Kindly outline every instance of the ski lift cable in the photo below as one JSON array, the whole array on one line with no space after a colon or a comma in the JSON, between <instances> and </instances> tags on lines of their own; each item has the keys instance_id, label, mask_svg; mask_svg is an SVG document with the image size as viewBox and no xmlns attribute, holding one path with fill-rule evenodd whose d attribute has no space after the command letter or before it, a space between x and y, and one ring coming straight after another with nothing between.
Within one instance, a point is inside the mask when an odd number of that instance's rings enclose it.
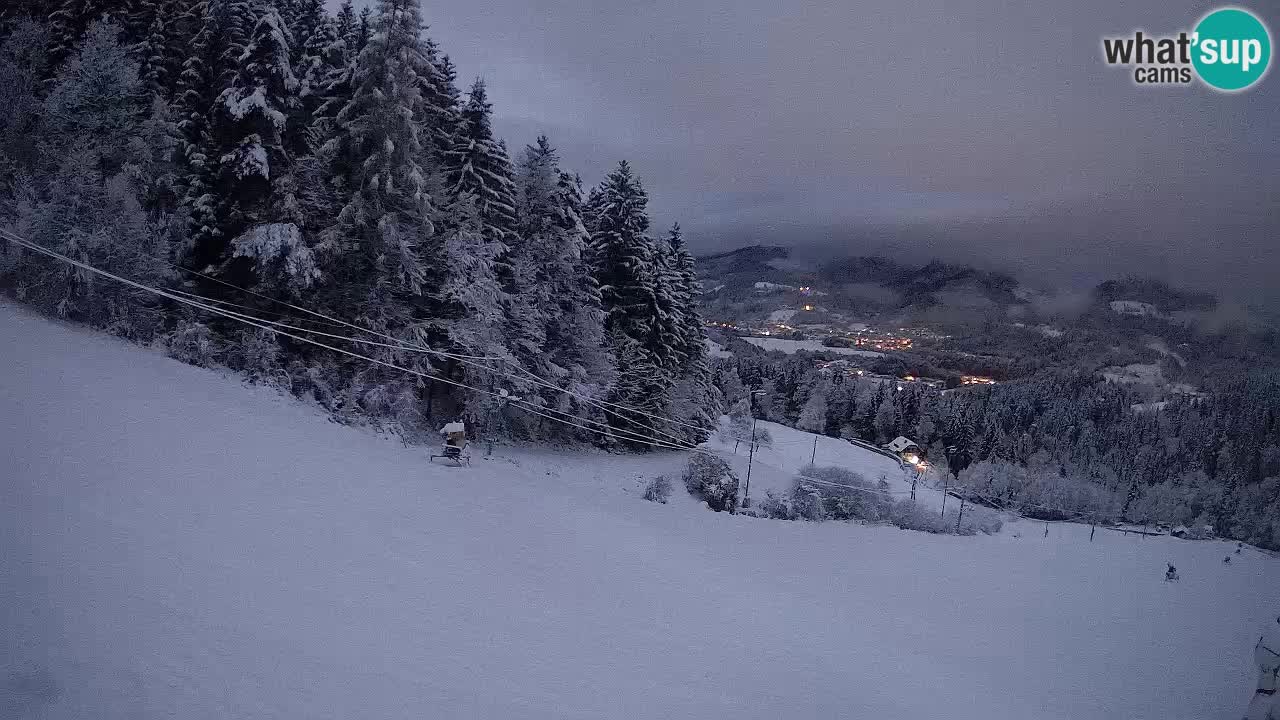
<instances>
[{"instance_id":1,"label":"ski lift cable","mask_svg":"<svg viewBox=\"0 0 1280 720\"><path fill-rule=\"evenodd\" d=\"M352 323L248 289L198 271L191 269L167 259L116 243L106 241L107 244L162 263L179 270L224 286L342 326L363 332L427 352L432 352L457 359L465 358L475 360L499 359L483 356L471 356L431 350L408 342L402 339ZM9 231L0 229L0 234L18 242L26 243L30 242Z\"/></svg>"},{"instance_id":2,"label":"ski lift cable","mask_svg":"<svg viewBox=\"0 0 1280 720\"><path fill-rule=\"evenodd\" d=\"M473 361L492 360L502 360L494 357L470 356L431 349L336 318L242 287L163 258L115 243L108 243L117 247L168 265L176 269L227 287L321 318L334 326L347 327L391 340L405 348L458 360L469 364ZM598 407L606 405L674 424L682 425L701 430L705 428L680 421L655 415L620 404L601 400L591 400L541 379L521 366L519 369L536 379L546 387L561 392ZM514 376L481 364L483 369L503 375L511 379L518 379ZM677 436L658 430L673 440L682 441ZM0 234L18 238L13 233L0 229ZM207 298L203 299L210 302L226 302ZM750 441L744 438L733 438L740 441ZM252 309L240 304L241 309Z\"/></svg>"},{"instance_id":3,"label":"ski lift cable","mask_svg":"<svg viewBox=\"0 0 1280 720\"><path fill-rule=\"evenodd\" d=\"M485 395L501 398L499 392L474 387L464 383L363 355L285 331L273 326L284 325L223 309L181 296L106 271L14 236L7 239L29 249L141 290L267 331L360 359L421 377L472 390ZM621 436L621 439L675 450L689 450L690 446L677 446L660 442L636 432L609 427L608 431L596 431L609 436ZM551 410L587 422L596 422L556 410ZM550 419L567 424L573 424L558 418L543 415ZM333 336L342 339L351 339L341 336ZM306 330L300 332L316 332Z\"/></svg>"},{"instance_id":4,"label":"ski lift cable","mask_svg":"<svg viewBox=\"0 0 1280 720\"><path fill-rule=\"evenodd\" d=\"M283 336L417 376L496 397L503 398L499 392L477 388L467 384L367 356L284 331L272 326L279 325L297 330L282 323L276 323L230 311L138 282L98 268L26 240L8 231L0 230L7 239L23 247L154 295L167 298ZM526 411L563 424L609 436L628 435L622 439L667 449L689 451L718 456L716 451L694 446L669 444L652 437L608 426L602 431L544 413L519 398L506 396L506 400ZM907 494L858 487L797 474L797 480L886 496ZM543 409L588 422L599 422L573 416L569 413L548 408ZM1037 505L1042 509L1066 513L1066 509ZM298 330L350 340L350 338L307 330ZM1071 520L1083 519L1086 515L1080 514L1067 518ZM1029 520L1016 511L1004 510ZM380 346L408 349L379 343Z\"/></svg>"},{"instance_id":5,"label":"ski lift cable","mask_svg":"<svg viewBox=\"0 0 1280 720\"><path fill-rule=\"evenodd\" d=\"M293 322L310 323L323 326L334 327L344 327L340 324L323 320L300 318L287 313L271 312L247 305L201 295L188 291L171 288L167 291L184 296L189 298L216 305L237 308L260 315L287 319Z\"/></svg>"}]
</instances>

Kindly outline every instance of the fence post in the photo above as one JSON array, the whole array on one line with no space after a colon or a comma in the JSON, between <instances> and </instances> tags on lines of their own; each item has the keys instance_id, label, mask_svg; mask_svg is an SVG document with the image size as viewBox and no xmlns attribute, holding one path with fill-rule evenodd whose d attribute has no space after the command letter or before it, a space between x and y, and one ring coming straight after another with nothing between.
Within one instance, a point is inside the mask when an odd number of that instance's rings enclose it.
<instances>
[{"instance_id":1,"label":"fence post","mask_svg":"<svg viewBox=\"0 0 1280 720\"><path fill-rule=\"evenodd\" d=\"M948 491L949 483L949 478L944 472L944 493L942 501L941 517L945 518L945 508Z\"/></svg>"},{"instance_id":2,"label":"fence post","mask_svg":"<svg viewBox=\"0 0 1280 720\"><path fill-rule=\"evenodd\" d=\"M1096 521L1091 527L1090 542L1093 542L1094 538L1094 534L1096 533Z\"/></svg>"},{"instance_id":3,"label":"fence post","mask_svg":"<svg viewBox=\"0 0 1280 720\"><path fill-rule=\"evenodd\" d=\"M1047 538L1049 531L1049 524L1047 520L1045 522L1044 537Z\"/></svg>"},{"instance_id":4,"label":"fence post","mask_svg":"<svg viewBox=\"0 0 1280 720\"><path fill-rule=\"evenodd\" d=\"M965 504L965 497L963 494L961 497L961 504L959 510L959 512L956 529L957 535L960 531L962 521Z\"/></svg>"},{"instance_id":5,"label":"fence post","mask_svg":"<svg viewBox=\"0 0 1280 720\"><path fill-rule=\"evenodd\" d=\"M816 433L815 435L813 444L813 448L811 456L811 465L816 462L816 452L818 440Z\"/></svg>"}]
</instances>

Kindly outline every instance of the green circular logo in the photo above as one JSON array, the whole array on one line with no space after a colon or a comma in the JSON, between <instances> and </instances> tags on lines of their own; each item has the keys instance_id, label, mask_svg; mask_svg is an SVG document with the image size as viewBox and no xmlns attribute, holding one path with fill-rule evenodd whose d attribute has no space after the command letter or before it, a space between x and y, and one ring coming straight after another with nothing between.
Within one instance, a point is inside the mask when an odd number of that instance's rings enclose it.
<instances>
[{"instance_id":1,"label":"green circular logo","mask_svg":"<svg viewBox=\"0 0 1280 720\"><path fill-rule=\"evenodd\" d=\"M1204 17L1196 28L1193 40L1193 64L1201 79L1210 86L1223 91L1236 91L1246 89L1260 80L1267 70L1271 55L1271 41L1266 27L1256 16L1244 10L1234 8L1218 9Z\"/></svg>"}]
</instances>

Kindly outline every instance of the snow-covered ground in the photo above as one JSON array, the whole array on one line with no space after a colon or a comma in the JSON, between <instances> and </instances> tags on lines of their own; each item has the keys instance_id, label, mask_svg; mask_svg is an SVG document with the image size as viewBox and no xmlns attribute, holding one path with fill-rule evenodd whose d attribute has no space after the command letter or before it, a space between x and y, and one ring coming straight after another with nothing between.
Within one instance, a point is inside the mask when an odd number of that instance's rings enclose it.
<instances>
[{"instance_id":1,"label":"snow-covered ground","mask_svg":"<svg viewBox=\"0 0 1280 720\"><path fill-rule=\"evenodd\" d=\"M1116 366L1104 368L1101 373L1102 377L1109 382L1124 384L1136 384L1156 386L1164 386L1167 382L1159 365L1151 364L1131 364L1122 367Z\"/></svg>"},{"instance_id":2,"label":"snow-covered ground","mask_svg":"<svg viewBox=\"0 0 1280 720\"><path fill-rule=\"evenodd\" d=\"M773 442L758 448L754 455L751 487L752 497L763 497L765 490L788 492L797 473L811 462L820 466L834 465L856 471L873 483L883 478L890 484L889 492L901 494L910 491L910 480L896 460L855 446L841 439L824 436L819 436L776 423L760 421L757 427L768 431ZM708 446L716 450L731 463L740 476L745 478L749 452L748 445L718 436L712 439ZM941 493L925 489L922 484L917 486L918 498L928 494L930 504L940 503Z\"/></svg>"},{"instance_id":3,"label":"snow-covered ground","mask_svg":"<svg viewBox=\"0 0 1280 720\"><path fill-rule=\"evenodd\" d=\"M0 718L722 718L1089 718L1237 720L1252 691L1251 651L1259 628L1277 613L1278 561L1250 551L1223 565L1229 545L1102 533L1090 544L1086 527L1013 523L1000 536L961 538L843 524L772 521L707 512L678 488L667 506L640 500L640 487L657 473L679 473L680 453L632 456L503 447L464 470L427 463L428 450L331 423L312 407L262 388L0 304ZM763 487L781 482L812 453L812 436L772 426L776 446L761 452L751 480ZM840 460L875 476L886 459L822 438L818 462ZM1162 582L1165 560L1178 565L1181 583Z\"/></svg>"},{"instance_id":4,"label":"snow-covered ground","mask_svg":"<svg viewBox=\"0 0 1280 720\"><path fill-rule=\"evenodd\" d=\"M709 356L713 358L718 358L733 357L733 353L727 350L721 345L709 339L706 342Z\"/></svg>"},{"instance_id":5,"label":"snow-covered ground","mask_svg":"<svg viewBox=\"0 0 1280 720\"><path fill-rule=\"evenodd\" d=\"M802 350L813 352L826 352L844 355L872 357L883 357L883 353L850 348L830 347L824 346L820 341L812 340L797 340L763 337L749 337L743 336L742 340L767 350L777 350L790 355Z\"/></svg>"}]
</instances>

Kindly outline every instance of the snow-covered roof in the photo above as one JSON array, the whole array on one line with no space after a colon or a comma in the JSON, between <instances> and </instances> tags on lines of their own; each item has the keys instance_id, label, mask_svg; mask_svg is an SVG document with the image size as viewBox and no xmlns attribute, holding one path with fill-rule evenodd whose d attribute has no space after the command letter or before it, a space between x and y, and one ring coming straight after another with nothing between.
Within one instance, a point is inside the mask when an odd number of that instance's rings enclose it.
<instances>
[{"instance_id":1,"label":"snow-covered roof","mask_svg":"<svg viewBox=\"0 0 1280 720\"><path fill-rule=\"evenodd\" d=\"M444 425L439 431L441 434L445 434L461 432L465 432L465 425L461 422L451 422Z\"/></svg>"},{"instance_id":2,"label":"snow-covered roof","mask_svg":"<svg viewBox=\"0 0 1280 720\"><path fill-rule=\"evenodd\" d=\"M901 452L912 447L918 447L918 444L912 440L903 436L899 436L886 445L886 448L893 452Z\"/></svg>"}]
</instances>

